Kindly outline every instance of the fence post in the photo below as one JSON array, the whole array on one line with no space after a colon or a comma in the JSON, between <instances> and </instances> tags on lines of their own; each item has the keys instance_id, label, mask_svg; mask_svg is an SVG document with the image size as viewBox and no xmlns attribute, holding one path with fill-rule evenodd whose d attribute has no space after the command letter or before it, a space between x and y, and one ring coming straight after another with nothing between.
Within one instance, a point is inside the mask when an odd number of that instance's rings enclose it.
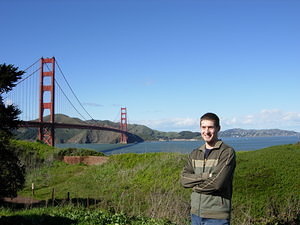
<instances>
[{"instance_id":1,"label":"fence post","mask_svg":"<svg viewBox=\"0 0 300 225\"><path fill-rule=\"evenodd\" d=\"M32 196L36 195L35 194L35 187L33 182L32 184Z\"/></svg>"},{"instance_id":2,"label":"fence post","mask_svg":"<svg viewBox=\"0 0 300 225\"><path fill-rule=\"evenodd\" d=\"M51 195L52 201L52 206L54 206L55 194L55 190L56 189L52 188L52 197Z\"/></svg>"}]
</instances>

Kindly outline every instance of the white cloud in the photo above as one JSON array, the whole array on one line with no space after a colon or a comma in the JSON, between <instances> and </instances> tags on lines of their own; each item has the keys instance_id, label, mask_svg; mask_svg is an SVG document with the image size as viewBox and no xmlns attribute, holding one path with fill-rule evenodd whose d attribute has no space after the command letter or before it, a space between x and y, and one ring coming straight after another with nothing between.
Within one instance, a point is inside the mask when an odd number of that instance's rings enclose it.
<instances>
[{"instance_id":1,"label":"white cloud","mask_svg":"<svg viewBox=\"0 0 300 225\"><path fill-rule=\"evenodd\" d=\"M225 117L221 117L221 125L223 130L234 128L251 129L279 129L292 130L300 132L300 112L288 112L276 109L264 109L259 112L252 114L231 117L229 118ZM141 124L145 125L153 129L164 131L182 131L186 130L193 131L199 131L199 118L165 118L167 119L148 120L144 120L136 121L133 123Z\"/></svg>"},{"instance_id":2,"label":"white cloud","mask_svg":"<svg viewBox=\"0 0 300 225\"><path fill-rule=\"evenodd\" d=\"M243 121L241 122L246 125L248 124L252 124L255 119L254 116L250 115L247 115ZM238 120L234 121L237 122L237 121Z\"/></svg>"},{"instance_id":3,"label":"white cloud","mask_svg":"<svg viewBox=\"0 0 300 225\"><path fill-rule=\"evenodd\" d=\"M255 113L251 115L245 115L233 118L235 119L229 118L224 118L220 121L225 129L233 128L256 129L276 129L274 128L282 129L300 131L300 112L288 112L277 109L264 109L259 112Z\"/></svg>"},{"instance_id":4,"label":"white cloud","mask_svg":"<svg viewBox=\"0 0 300 225\"><path fill-rule=\"evenodd\" d=\"M300 113L294 112L289 112L287 113L283 116L283 120L288 121L295 120L299 120L300 116Z\"/></svg>"},{"instance_id":5,"label":"white cloud","mask_svg":"<svg viewBox=\"0 0 300 225\"><path fill-rule=\"evenodd\" d=\"M148 120L144 120L134 122L136 123L145 125L153 129L159 130L162 131L185 131L183 130L198 131L199 129L199 119L197 118L166 118L168 119Z\"/></svg>"}]
</instances>

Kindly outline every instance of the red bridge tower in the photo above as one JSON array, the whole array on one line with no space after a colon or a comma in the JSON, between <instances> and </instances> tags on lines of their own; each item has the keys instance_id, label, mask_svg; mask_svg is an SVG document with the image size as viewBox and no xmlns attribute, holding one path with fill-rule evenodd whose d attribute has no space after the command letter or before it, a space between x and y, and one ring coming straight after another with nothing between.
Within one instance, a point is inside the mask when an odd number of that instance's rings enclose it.
<instances>
[{"instance_id":1,"label":"red bridge tower","mask_svg":"<svg viewBox=\"0 0 300 225\"><path fill-rule=\"evenodd\" d=\"M120 143L127 144L127 140L128 138L126 134L124 132L127 132L128 131L127 126L127 109L125 108L121 108L121 112L120 129L121 131L125 131L123 132L121 132L120 137Z\"/></svg>"},{"instance_id":2,"label":"red bridge tower","mask_svg":"<svg viewBox=\"0 0 300 225\"><path fill-rule=\"evenodd\" d=\"M41 58L40 62L41 62L40 83L40 87L39 110L39 120L40 124L39 131L39 140L51 146L54 146L55 135L54 131L55 113L54 115L55 91L55 57L51 58ZM44 122L44 110L50 110L50 121L46 121L47 123Z\"/></svg>"}]
</instances>

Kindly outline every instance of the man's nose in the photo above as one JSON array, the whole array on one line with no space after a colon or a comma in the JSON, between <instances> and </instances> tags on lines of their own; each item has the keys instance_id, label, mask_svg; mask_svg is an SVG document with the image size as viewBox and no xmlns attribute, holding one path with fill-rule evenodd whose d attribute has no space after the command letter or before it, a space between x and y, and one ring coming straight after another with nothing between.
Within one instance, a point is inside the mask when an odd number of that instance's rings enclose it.
<instances>
[{"instance_id":1,"label":"man's nose","mask_svg":"<svg viewBox=\"0 0 300 225\"><path fill-rule=\"evenodd\" d=\"M205 128L202 130L206 133L210 130L207 128Z\"/></svg>"}]
</instances>

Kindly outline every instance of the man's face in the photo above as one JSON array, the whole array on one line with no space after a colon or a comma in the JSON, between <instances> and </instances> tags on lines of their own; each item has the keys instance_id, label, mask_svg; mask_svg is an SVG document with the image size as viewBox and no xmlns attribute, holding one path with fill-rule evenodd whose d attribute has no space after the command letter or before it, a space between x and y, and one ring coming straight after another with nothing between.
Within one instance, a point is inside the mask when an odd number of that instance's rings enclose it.
<instances>
[{"instance_id":1,"label":"man's face","mask_svg":"<svg viewBox=\"0 0 300 225\"><path fill-rule=\"evenodd\" d=\"M210 120L202 120L200 123L201 135L205 142L209 143L213 143L217 141L218 139L218 133L220 129L219 127L215 126L215 125L214 121Z\"/></svg>"}]
</instances>

